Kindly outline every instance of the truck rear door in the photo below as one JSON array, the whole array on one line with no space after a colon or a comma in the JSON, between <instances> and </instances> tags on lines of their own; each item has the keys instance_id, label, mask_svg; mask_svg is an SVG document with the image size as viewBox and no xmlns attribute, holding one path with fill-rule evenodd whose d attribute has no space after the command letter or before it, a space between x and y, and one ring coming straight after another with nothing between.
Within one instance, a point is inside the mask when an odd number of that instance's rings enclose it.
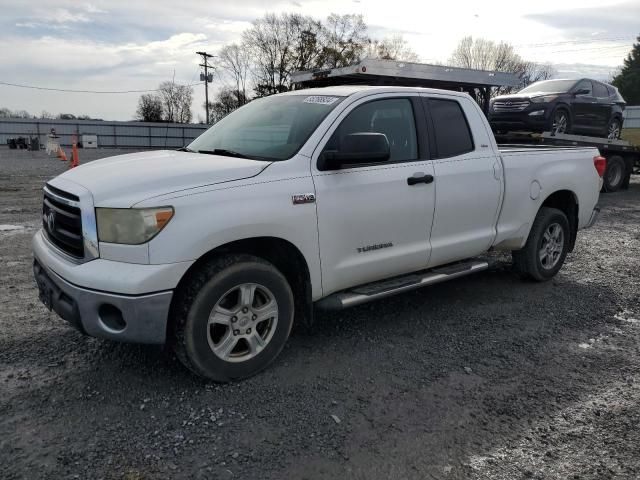
<instances>
[{"instance_id":1,"label":"truck rear door","mask_svg":"<svg viewBox=\"0 0 640 480\"><path fill-rule=\"evenodd\" d=\"M502 164L498 155L493 149L486 122L480 111L470 98L455 98L422 93L424 106L427 116L432 147L436 195L435 215L431 232L431 254L429 266L432 267L478 255L485 252L492 244L503 193L503 179Z\"/></svg>"}]
</instances>

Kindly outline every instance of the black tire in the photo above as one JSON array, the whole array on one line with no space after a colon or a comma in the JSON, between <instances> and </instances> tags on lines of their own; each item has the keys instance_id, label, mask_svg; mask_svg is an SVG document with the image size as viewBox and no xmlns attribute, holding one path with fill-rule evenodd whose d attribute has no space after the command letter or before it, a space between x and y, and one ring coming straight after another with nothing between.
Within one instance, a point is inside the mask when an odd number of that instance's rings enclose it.
<instances>
[{"instance_id":1,"label":"black tire","mask_svg":"<svg viewBox=\"0 0 640 480\"><path fill-rule=\"evenodd\" d=\"M546 281L554 277L561 268L563 264L569 249L570 237L570 228L568 220L565 214L561 211L554 208L542 207L539 211L534 221L526 243L523 249L512 252L513 263L515 269L522 277L541 282ZM545 267L540 258L540 253L543 248L544 235L552 225L557 225L561 228L563 237L563 243L561 251L556 261L551 268Z\"/></svg>"},{"instance_id":2,"label":"black tire","mask_svg":"<svg viewBox=\"0 0 640 480\"><path fill-rule=\"evenodd\" d=\"M618 155L613 155L607 159L606 169L603 178L603 186L602 188L604 192L615 192L621 189L625 181L626 173L626 165L624 159Z\"/></svg>"},{"instance_id":3,"label":"black tire","mask_svg":"<svg viewBox=\"0 0 640 480\"><path fill-rule=\"evenodd\" d=\"M622 127L622 124L620 119L616 117L616 118L611 119L607 127L607 131L605 133L605 138L611 139L615 140L620 139Z\"/></svg>"},{"instance_id":4,"label":"black tire","mask_svg":"<svg viewBox=\"0 0 640 480\"><path fill-rule=\"evenodd\" d=\"M294 317L294 298L290 287L285 277L271 264L259 258L248 255L227 255L212 259L201 267L177 292L172 313L173 336L172 343L177 356L186 367L198 375L219 382L227 382L253 376L268 366L281 352L290 334ZM214 353L209 343L210 333L209 317L214 307L230 290L246 282L266 287L272 293L278 309L277 320L273 333L264 349L245 361L232 362L224 360Z\"/></svg>"},{"instance_id":5,"label":"black tire","mask_svg":"<svg viewBox=\"0 0 640 480\"><path fill-rule=\"evenodd\" d=\"M563 107L559 107L553 111L549 119L549 131L552 133L562 133L567 134L571 133L571 116L568 110ZM560 115L564 115L566 122L566 127L561 131L557 131L556 124Z\"/></svg>"}]
</instances>

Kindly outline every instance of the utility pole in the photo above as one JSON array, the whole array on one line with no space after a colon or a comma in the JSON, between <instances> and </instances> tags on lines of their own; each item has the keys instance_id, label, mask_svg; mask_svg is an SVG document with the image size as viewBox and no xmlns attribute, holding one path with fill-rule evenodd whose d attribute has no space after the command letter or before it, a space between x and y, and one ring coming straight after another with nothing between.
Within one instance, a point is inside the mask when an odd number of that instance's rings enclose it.
<instances>
[{"instance_id":1,"label":"utility pole","mask_svg":"<svg viewBox=\"0 0 640 480\"><path fill-rule=\"evenodd\" d=\"M204 80L205 88L205 100L206 122L209 126L209 114L208 87L208 83L212 83L213 75L208 73L208 68L214 69L214 67L208 64L208 59L215 57L207 52L199 51L195 53L202 56L203 62L200 66L204 68L204 75L201 74L201 80Z\"/></svg>"}]
</instances>

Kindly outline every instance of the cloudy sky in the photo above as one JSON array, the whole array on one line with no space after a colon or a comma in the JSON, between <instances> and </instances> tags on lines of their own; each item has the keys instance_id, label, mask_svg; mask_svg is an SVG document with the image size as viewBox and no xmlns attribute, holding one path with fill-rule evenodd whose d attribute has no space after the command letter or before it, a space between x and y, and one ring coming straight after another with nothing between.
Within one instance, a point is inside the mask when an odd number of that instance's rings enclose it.
<instances>
[{"instance_id":1,"label":"cloudy sky","mask_svg":"<svg viewBox=\"0 0 640 480\"><path fill-rule=\"evenodd\" d=\"M0 82L64 89L111 91L155 89L161 81L173 78L179 83L196 83L199 78L198 58L193 52L203 49L214 53L225 43L237 41L252 21L268 12L296 12L322 19L330 12L363 14L371 36L380 38L401 33L424 62L446 61L460 39L467 35L512 43L525 59L555 64L559 76L574 77L585 75L606 79L620 64L639 33L640 1L582 0L537 0L533 2L506 2L496 0L440 2L397 0L206 0L30 0L0 0ZM0 85L0 107L40 112L85 114L106 119L127 120L133 118L139 93L100 94L55 92ZM195 120L203 117L204 87L196 84L193 111Z\"/></svg>"}]
</instances>

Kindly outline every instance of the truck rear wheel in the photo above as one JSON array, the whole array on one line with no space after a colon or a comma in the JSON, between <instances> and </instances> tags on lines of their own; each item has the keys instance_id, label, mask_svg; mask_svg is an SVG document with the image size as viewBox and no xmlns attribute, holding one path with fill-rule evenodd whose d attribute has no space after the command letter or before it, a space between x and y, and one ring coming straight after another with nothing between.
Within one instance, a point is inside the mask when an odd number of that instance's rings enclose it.
<instances>
[{"instance_id":1,"label":"truck rear wheel","mask_svg":"<svg viewBox=\"0 0 640 480\"><path fill-rule=\"evenodd\" d=\"M608 192L616 192L621 188L625 180L626 166L624 159L618 155L613 155L607 159L606 169L603 178L603 191Z\"/></svg>"},{"instance_id":2,"label":"truck rear wheel","mask_svg":"<svg viewBox=\"0 0 640 480\"><path fill-rule=\"evenodd\" d=\"M176 294L173 323L174 329L174 348L179 359L196 374L218 382L227 382L252 376L268 366L282 350L289 336L293 322L294 304L292 291L284 276L271 264L259 258L247 255L229 255L214 259L201 267Z\"/></svg>"},{"instance_id":3,"label":"truck rear wheel","mask_svg":"<svg viewBox=\"0 0 640 480\"><path fill-rule=\"evenodd\" d=\"M537 214L525 245L523 249L512 252L514 266L517 272L524 277L538 281L545 281L554 277L562 266L568 252L570 237L570 229L568 219L562 211L554 208L542 207Z\"/></svg>"}]
</instances>

